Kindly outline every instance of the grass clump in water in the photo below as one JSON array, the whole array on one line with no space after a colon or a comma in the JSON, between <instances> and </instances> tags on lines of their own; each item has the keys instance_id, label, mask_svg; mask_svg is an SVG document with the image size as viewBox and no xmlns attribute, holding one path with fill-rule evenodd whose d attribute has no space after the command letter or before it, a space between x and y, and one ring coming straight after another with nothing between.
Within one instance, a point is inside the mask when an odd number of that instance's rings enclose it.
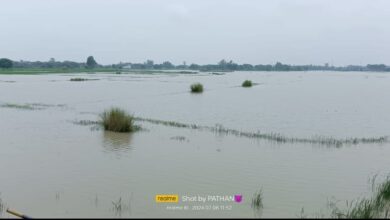
<instances>
[{"instance_id":1,"label":"grass clump in water","mask_svg":"<svg viewBox=\"0 0 390 220\"><path fill-rule=\"evenodd\" d=\"M259 190L259 191L255 193L252 199L251 203L251 207L258 210L263 208L263 201L262 190Z\"/></svg>"},{"instance_id":2,"label":"grass clump in water","mask_svg":"<svg viewBox=\"0 0 390 220\"><path fill-rule=\"evenodd\" d=\"M0 107L9 108L23 109L28 110L34 110L37 109L32 106L27 104L17 104L11 103L7 103L5 104L1 104Z\"/></svg>"},{"instance_id":3,"label":"grass clump in water","mask_svg":"<svg viewBox=\"0 0 390 220\"><path fill-rule=\"evenodd\" d=\"M242 83L242 87L252 87L253 84L252 81L248 80L246 80Z\"/></svg>"},{"instance_id":4,"label":"grass clump in water","mask_svg":"<svg viewBox=\"0 0 390 220\"><path fill-rule=\"evenodd\" d=\"M196 84L192 84L190 88L191 88L191 92L194 93L202 93L203 91L203 85L200 83L194 83Z\"/></svg>"},{"instance_id":5,"label":"grass clump in water","mask_svg":"<svg viewBox=\"0 0 390 220\"><path fill-rule=\"evenodd\" d=\"M262 215L263 209L263 198L262 189L258 190L260 191L255 192L252 198L251 202L251 206L253 210L256 217L260 217Z\"/></svg>"},{"instance_id":6,"label":"grass clump in water","mask_svg":"<svg viewBox=\"0 0 390 220\"><path fill-rule=\"evenodd\" d=\"M88 79L80 78L71 78L70 81L85 81Z\"/></svg>"},{"instance_id":7,"label":"grass clump in water","mask_svg":"<svg viewBox=\"0 0 390 220\"><path fill-rule=\"evenodd\" d=\"M109 131L118 132L132 132L137 130L137 126L134 125L134 117L123 110L118 108L112 108L110 109L105 111L100 115L102 124L103 124L105 130Z\"/></svg>"},{"instance_id":8,"label":"grass clump in water","mask_svg":"<svg viewBox=\"0 0 390 220\"><path fill-rule=\"evenodd\" d=\"M366 198L358 200L354 203L353 202L349 203L347 201L348 210L344 211L338 208L334 203L329 203L332 210L332 217L339 218L357 218L361 219L384 218L390 218L390 178L388 177L384 182L377 186L372 197L370 198Z\"/></svg>"},{"instance_id":9,"label":"grass clump in water","mask_svg":"<svg viewBox=\"0 0 390 220\"><path fill-rule=\"evenodd\" d=\"M1 216L4 210L5 206L0 196L0 216ZM0 195L1 197L1 193Z\"/></svg>"}]
</instances>

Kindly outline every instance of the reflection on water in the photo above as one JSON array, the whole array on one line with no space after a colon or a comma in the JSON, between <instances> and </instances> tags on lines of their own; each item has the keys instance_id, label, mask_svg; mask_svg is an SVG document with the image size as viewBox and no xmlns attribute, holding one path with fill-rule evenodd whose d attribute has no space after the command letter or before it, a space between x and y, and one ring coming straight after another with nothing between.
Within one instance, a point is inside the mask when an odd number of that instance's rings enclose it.
<instances>
[{"instance_id":1,"label":"reflection on water","mask_svg":"<svg viewBox=\"0 0 390 220\"><path fill-rule=\"evenodd\" d=\"M103 131L103 143L104 151L107 152L115 152L122 153L127 152L132 149L131 142L133 133L122 133L107 131Z\"/></svg>"}]
</instances>

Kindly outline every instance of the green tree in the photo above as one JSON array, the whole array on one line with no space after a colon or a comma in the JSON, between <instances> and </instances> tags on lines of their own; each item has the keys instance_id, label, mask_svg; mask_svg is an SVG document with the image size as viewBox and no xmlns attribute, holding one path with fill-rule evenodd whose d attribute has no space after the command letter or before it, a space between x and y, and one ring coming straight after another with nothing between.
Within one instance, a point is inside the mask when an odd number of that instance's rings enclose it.
<instances>
[{"instance_id":1,"label":"green tree","mask_svg":"<svg viewBox=\"0 0 390 220\"><path fill-rule=\"evenodd\" d=\"M154 61L152 60L148 60L144 63L147 70L148 69L153 69L154 65Z\"/></svg>"},{"instance_id":2,"label":"green tree","mask_svg":"<svg viewBox=\"0 0 390 220\"><path fill-rule=\"evenodd\" d=\"M87 59L87 63L86 64L88 68L92 68L96 67L97 63L94 58L93 56L89 56Z\"/></svg>"},{"instance_id":3,"label":"green tree","mask_svg":"<svg viewBox=\"0 0 390 220\"><path fill-rule=\"evenodd\" d=\"M3 59L0 59L0 68L5 68L9 69L7 68L12 68L13 66L13 61L9 59L5 58L1 58Z\"/></svg>"},{"instance_id":4,"label":"green tree","mask_svg":"<svg viewBox=\"0 0 390 220\"><path fill-rule=\"evenodd\" d=\"M169 61L165 61L164 63L163 61L162 68L165 69L174 69L174 65L170 62Z\"/></svg>"}]
</instances>

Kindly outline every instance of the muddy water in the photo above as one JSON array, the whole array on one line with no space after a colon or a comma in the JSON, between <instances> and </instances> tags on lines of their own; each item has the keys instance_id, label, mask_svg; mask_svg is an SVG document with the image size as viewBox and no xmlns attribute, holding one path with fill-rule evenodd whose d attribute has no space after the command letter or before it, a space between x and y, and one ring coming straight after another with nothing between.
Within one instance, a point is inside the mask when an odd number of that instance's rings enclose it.
<instances>
[{"instance_id":1,"label":"muddy water","mask_svg":"<svg viewBox=\"0 0 390 220\"><path fill-rule=\"evenodd\" d=\"M327 214L326 203L333 198L343 201L369 195L370 185L367 180L375 174L384 175L390 173L390 143L347 145L340 148L316 145L293 143L283 143L218 134L210 132L138 122L144 129L134 134L118 134L71 123L78 120L97 120L100 112L112 106L118 106L140 117L211 126L218 124L234 129L252 132L275 132L291 137L331 136L336 138L359 137L373 137L390 135L390 108L388 95L390 91L390 75L382 73L300 72L236 72L223 75L195 74L72 74L0 76L0 104L11 104L41 103L44 107L35 110L0 106L0 198L5 207L15 209L34 217L252 217L257 215L251 207L251 196L262 187L264 205L261 217L296 217L304 206L305 213L311 215ZM243 202L237 203L228 201L184 202L173 204L155 203L155 194L178 194L180 199L184 196L219 196L243 194ZM205 90L203 94L189 94L189 85L195 82L203 83ZM247 78L258 84L251 88L243 88L239 85ZM173 205L181 207L187 205L193 210L167 210ZM70 82L73 77L96 79L92 81ZM219 210L201 210L208 208L219 205ZM121 209L115 209L113 203L121 204ZM3 212L0 217L11 217Z\"/></svg>"}]
</instances>

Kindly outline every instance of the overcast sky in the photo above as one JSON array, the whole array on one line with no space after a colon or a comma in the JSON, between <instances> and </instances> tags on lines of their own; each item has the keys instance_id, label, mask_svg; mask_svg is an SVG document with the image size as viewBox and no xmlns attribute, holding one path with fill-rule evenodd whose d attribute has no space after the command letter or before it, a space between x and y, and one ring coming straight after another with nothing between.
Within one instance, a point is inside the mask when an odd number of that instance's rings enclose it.
<instances>
[{"instance_id":1,"label":"overcast sky","mask_svg":"<svg viewBox=\"0 0 390 220\"><path fill-rule=\"evenodd\" d=\"M85 62L87 56L93 55L98 63L107 64L121 62L142 62L149 58L158 63L167 60L180 65L184 60L188 63L215 63L224 58L238 63L265 64L272 64L278 61L290 64L323 64L327 62L334 65L378 63L390 64L390 1L386 0L2 0L0 7L0 57L7 57L14 60L48 60L52 57L59 61L68 60Z\"/></svg>"}]
</instances>

